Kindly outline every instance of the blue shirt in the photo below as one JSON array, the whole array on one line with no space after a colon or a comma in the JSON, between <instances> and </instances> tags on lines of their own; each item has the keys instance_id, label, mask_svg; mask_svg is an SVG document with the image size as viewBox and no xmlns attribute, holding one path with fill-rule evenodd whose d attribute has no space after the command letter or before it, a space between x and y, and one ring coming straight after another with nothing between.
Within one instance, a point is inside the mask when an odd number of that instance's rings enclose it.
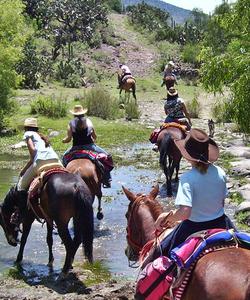
<instances>
[{"instance_id":1,"label":"blue shirt","mask_svg":"<svg viewBox=\"0 0 250 300\"><path fill-rule=\"evenodd\" d=\"M191 214L189 220L196 222L203 222L212 220L218 218L224 214L224 200L228 194L226 184L226 176L224 171L220 167L210 164L208 168L207 173L201 174L196 168L192 168L192 169L181 176L180 179L177 195L175 201L176 206L182 205L192 207Z\"/></svg>"},{"instance_id":2,"label":"blue shirt","mask_svg":"<svg viewBox=\"0 0 250 300\"><path fill-rule=\"evenodd\" d=\"M34 162L36 162L38 160L58 159L59 159L57 154L55 152L51 146L46 147L44 141L38 133L33 131L26 131L24 134L23 138L26 142L30 137L32 141L33 141L36 153L35 152Z\"/></svg>"}]
</instances>

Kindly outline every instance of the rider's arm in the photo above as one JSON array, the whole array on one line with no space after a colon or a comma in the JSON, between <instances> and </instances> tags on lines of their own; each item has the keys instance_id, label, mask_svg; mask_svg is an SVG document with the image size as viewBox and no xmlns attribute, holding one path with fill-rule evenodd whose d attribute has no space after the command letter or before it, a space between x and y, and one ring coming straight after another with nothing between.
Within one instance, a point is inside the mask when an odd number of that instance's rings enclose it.
<instances>
[{"instance_id":1,"label":"rider's arm","mask_svg":"<svg viewBox=\"0 0 250 300\"><path fill-rule=\"evenodd\" d=\"M20 173L20 176L24 176L23 175L26 171L33 163L34 158L35 156L36 150L33 142L31 138L27 138L26 142L27 144L28 150L30 155L30 159L27 163L23 168Z\"/></svg>"},{"instance_id":2,"label":"rider's arm","mask_svg":"<svg viewBox=\"0 0 250 300\"><path fill-rule=\"evenodd\" d=\"M95 142L97 138L97 136L95 132L94 127L93 129L91 135L93 142Z\"/></svg>"},{"instance_id":3,"label":"rider's arm","mask_svg":"<svg viewBox=\"0 0 250 300\"><path fill-rule=\"evenodd\" d=\"M192 124L191 119L186 107L185 103L184 102L182 103L183 111L184 113L189 122L190 126L192 126Z\"/></svg>"},{"instance_id":4,"label":"rider's arm","mask_svg":"<svg viewBox=\"0 0 250 300\"><path fill-rule=\"evenodd\" d=\"M176 222L182 221L187 219L190 217L191 213L192 207L181 205L180 205L178 209L172 213L164 213L160 214L155 223L155 226L156 230L161 231L165 228L169 228L174 226Z\"/></svg>"},{"instance_id":5,"label":"rider's arm","mask_svg":"<svg viewBox=\"0 0 250 300\"><path fill-rule=\"evenodd\" d=\"M72 137L72 132L70 127L68 124L67 132L67 136L64 138L63 138L62 142L65 143L69 143L71 141Z\"/></svg>"}]
</instances>

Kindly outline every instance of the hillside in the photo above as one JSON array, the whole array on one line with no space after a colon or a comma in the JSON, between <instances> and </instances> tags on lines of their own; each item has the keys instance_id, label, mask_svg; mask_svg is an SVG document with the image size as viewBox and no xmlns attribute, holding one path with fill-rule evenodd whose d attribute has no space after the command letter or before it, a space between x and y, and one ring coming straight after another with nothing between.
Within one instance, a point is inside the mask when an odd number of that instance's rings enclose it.
<instances>
[{"instance_id":1,"label":"hillside","mask_svg":"<svg viewBox=\"0 0 250 300\"><path fill-rule=\"evenodd\" d=\"M186 9L181 8L162 1L160 0L144 0L145 3L150 5L153 6L160 8L160 9L168 11L171 16L172 16L176 23L181 24L182 24L189 18L190 18L191 11ZM135 5L142 2L142 0L122 0L124 6L126 7L130 5Z\"/></svg>"}]
</instances>

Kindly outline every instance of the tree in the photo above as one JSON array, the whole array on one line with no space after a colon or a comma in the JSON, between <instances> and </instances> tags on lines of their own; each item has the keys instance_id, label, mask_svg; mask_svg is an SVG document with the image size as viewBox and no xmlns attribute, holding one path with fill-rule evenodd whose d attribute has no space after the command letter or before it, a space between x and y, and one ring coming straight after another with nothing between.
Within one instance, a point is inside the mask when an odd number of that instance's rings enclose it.
<instances>
[{"instance_id":1,"label":"tree","mask_svg":"<svg viewBox=\"0 0 250 300\"><path fill-rule=\"evenodd\" d=\"M1 9L0 16L0 92L0 128L3 128L4 124L4 118L5 114L9 111L9 104L8 100L10 95L11 95L12 89L16 87L21 78L17 75L15 70L15 66L22 54L22 48L27 38L31 31L25 23L25 19L23 15L23 4L18 0L14 0L10 1L6 0L0 0L0 5Z\"/></svg>"},{"instance_id":2,"label":"tree","mask_svg":"<svg viewBox=\"0 0 250 300\"><path fill-rule=\"evenodd\" d=\"M202 77L203 83L206 89L212 91L223 91L224 86L228 87L232 94L232 99L229 104L232 112L232 118L239 126L242 131L249 134L250 130L249 114L250 108L250 87L249 83L250 79L250 38L249 34L250 22L250 5L249 0L238 0L232 7L232 9L221 17L219 24L224 31L231 34L228 35L224 49L219 54L217 47L211 44L203 49L202 58L204 60L204 64L202 68L203 78Z\"/></svg>"}]
</instances>

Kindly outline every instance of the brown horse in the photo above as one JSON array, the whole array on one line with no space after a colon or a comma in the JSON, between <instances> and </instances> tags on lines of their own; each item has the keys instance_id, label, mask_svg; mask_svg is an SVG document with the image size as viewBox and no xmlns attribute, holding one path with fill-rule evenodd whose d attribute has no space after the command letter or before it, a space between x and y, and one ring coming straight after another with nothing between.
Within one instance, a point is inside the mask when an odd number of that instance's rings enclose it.
<instances>
[{"instance_id":1,"label":"brown horse","mask_svg":"<svg viewBox=\"0 0 250 300\"><path fill-rule=\"evenodd\" d=\"M67 173L60 173L58 174L52 174L43 188L40 197L40 212L46 221L47 225L47 242L49 249L49 265L52 265L54 259L52 251L53 239L52 235L53 223L55 223L60 237L65 247L66 251L65 263L63 267L61 276L65 276L72 267L75 254L80 244L83 243L84 253L89 262L93 262L93 219L92 196L89 189L82 179L78 175ZM37 216L33 211L26 206L21 208L18 198L16 188L12 187L7 194L0 208L0 224L4 231L8 243L12 246L17 246L18 238L18 226L12 222L12 217L19 207L21 214L21 220L23 231L21 238L20 247L17 257L16 262L19 263L23 260L23 252L32 224ZM72 238L68 229L68 224L71 218L73 218L74 232L74 237Z\"/></svg>"},{"instance_id":2,"label":"brown horse","mask_svg":"<svg viewBox=\"0 0 250 300\"><path fill-rule=\"evenodd\" d=\"M126 95L128 95L128 97L125 97L129 99L130 92L132 91L133 96L136 102L137 98L136 97L136 86L135 79L133 78L127 78L123 83L121 80L121 76L122 75L118 74L118 82L120 82L120 88L119 95L121 95L122 91L123 90L124 90Z\"/></svg>"},{"instance_id":3,"label":"brown horse","mask_svg":"<svg viewBox=\"0 0 250 300\"><path fill-rule=\"evenodd\" d=\"M103 215L101 205L102 192L101 188L102 176L101 172L97 166L89 159L83 158L79 158L81 159L76 159L69 162L67 165L66 169L71 173L78 173L84 181L85 181L91 192L93 201L96 195L98 199L98 210L97 217L99 220L103 219Z\"/></svg>"},{"instance_id":4,"label":"brown horse","mask_svg":"<svg viewBox=\"0 0 250 300\"><path fill-rule=\"evenodd\" d=\"M171 182L174 169L176 170L176 174L175 181L178 181L178 174L181 160L182 156L179 150L173 141L176 139L181 139L185 138L185 134L183 130L179 128L170 126L160 131L157 140L157 144L159 149L160 155L160 160L159 158L160 165L163 170L166 177L167 192L167 196L172 196L172 187Z\"/></svg>"},{"instance_id":5,"label":"brown horse","mask_svg":"<svg viewBox=\"0 0 250 300\"><path fill-rule=\"evenodd\" d=\"M202 257L196 264L194 268L189 282L181 299L184 300L250 300L250 251L242 248L231 248L218 251L212 252ZM126 252L129 259L134 259L138 258L143 245L150 241L154 236L154 224L155 220L162 211L160 204L155 200L159 187L154 187L148 195L138 194L137 195L124 188L123 189L127 197L130 201L126 215L127 219L127 230L128 234L127 239L128 246Z\"/></svg>"}]
</instances>

